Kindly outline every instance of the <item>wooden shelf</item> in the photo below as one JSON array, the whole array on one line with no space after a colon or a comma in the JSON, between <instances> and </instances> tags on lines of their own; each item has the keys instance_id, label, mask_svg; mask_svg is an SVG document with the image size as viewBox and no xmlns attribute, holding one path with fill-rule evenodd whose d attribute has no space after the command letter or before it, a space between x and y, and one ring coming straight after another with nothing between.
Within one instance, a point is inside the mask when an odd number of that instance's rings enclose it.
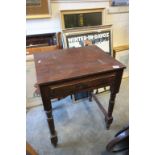
<instances>
[{"instance_id":1,"label":"wooden shelf","mask_svg":"<svg viewBox=\"0 0 155 155\"><path fill-rule=\"evenodd\" d=\"M116 53L119 52L121 52L129 49L129 45L120 45L122 46L117 46L113 48L113 57L115 58L116 57Z\"/></svg>"},{"instance_id":2,"label":"wooden shelf","mask_svg":"<svg viewBox=\"0 0 155 155\"><path fill-rule=\"evenodd\" d=\"M37 47L27 48L26 51L26 55L30 55L34 53L40 52L44 52L57 50L60 48L56 45L51 45L53 46L47 46Z\"/></svg>"}]
</instances>

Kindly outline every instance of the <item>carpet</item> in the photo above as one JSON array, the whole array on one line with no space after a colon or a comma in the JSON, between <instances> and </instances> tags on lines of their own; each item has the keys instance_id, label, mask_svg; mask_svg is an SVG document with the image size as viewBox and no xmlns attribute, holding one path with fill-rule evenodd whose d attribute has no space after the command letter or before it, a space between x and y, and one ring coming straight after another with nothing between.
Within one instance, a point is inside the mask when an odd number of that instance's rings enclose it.
<instances>
[{"instance_id":1,"label":"carpet","mask_svg":"<svg viewBox=\"0 0 155 155\"><path fill-rule=\"evenodd\" d=\"M105 125L104 116L97 105L94 100L90 102L86 99L73 103L69 96L59 101L52 102L53 108L53 113L54 117L55 125L58 135L58 145L55 149L51 144L50 140L50 136L45 114L42 105L35 107L29 109L27 113L26 122L26 137L27 141L32 145L39 155L112 155L112 153L107 152L105 148L108 143L118 131L128 124L129 111L128 110L129 98L128 91L128 78L122 80L120 91L116 97L116 102L113 113L114 120L109 130L107 130ZM109 98L109 92L105 92L107 93L102 93L97 95L98 98L107 110ZM118 153L115 155L122 155L122 153Z\"/></svg>"}]
</instances>

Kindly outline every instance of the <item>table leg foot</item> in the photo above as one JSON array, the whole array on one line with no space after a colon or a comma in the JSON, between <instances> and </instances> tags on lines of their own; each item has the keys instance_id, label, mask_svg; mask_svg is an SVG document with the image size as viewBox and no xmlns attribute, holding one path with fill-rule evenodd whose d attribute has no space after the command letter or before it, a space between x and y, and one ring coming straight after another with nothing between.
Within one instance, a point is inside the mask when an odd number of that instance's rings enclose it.
<instances>
[{"instance_id":1,"label":"table leg foot","mask_svg":"<svg viewBox=\"0 0 155 155\"><path fill-rule=\"evenodd\" d=\"M109 129L111 124L112 124L113 120L113 117L105 117L106 127L107 131Z\"/></svg>"},{"instance_id":2,"label":"table leg foot","mask_svg":"<svg viewBox=\"0 0 155 155\"><path fill-rule=\"evenodd\" d=\"M51 142L55 148L56 147L57 147L58 140L57 135L53 136L51 138Z\"/></svg>"},{"instance_id":3,"label":"table leg foot","mask_svg":"<svg viewBox=\"0 0 155 155\"><path fill-rule=\"evenodd\" d=\"M54 121L52 113L52 111L46 111L47 116L47 120L50 131L51 137L51 143L52 143L54 147L56 147L58 142L57 133L55 129Z\"/></svg>"}]
</instances>

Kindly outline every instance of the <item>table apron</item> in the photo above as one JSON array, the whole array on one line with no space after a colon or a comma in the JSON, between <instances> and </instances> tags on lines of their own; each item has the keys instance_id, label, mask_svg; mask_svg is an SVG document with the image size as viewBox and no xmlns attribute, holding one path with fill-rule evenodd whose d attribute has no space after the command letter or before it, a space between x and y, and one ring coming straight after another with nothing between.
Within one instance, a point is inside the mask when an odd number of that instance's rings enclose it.
<instances>
[{"instance_id":1,"label":"table apron","mask_svg":"<svg viewBox=\"0 0 155 155\"><path fill-rule=\"evenodd\" d=\"M78 80L67 82L67 83L54 86L50 86L50 97L53 98L57 98L73 94L74 93L78 92L91 91L95 89L107 86L111 86L114 82L115 78L115 75L114 74L110 74L112 75L108 75L99 77L90 78L82 80Z\"/></svg>"}]
</instances>

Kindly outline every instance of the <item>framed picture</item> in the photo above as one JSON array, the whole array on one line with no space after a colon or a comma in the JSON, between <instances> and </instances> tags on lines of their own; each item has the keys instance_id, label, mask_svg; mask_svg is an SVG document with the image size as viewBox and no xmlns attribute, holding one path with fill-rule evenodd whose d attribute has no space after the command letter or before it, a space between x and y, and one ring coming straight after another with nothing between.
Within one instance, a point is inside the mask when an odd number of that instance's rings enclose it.
<instances>
[{"instance_id":1,"label":"framed picture","mask_svg":"<svg viewBox=\"0 0 155 155\"><path fill-rule=\"evenodd\" d=\"M111 6L128 6L129 4L129 0L110 0Z\"/></svg>"},{"instance_id":2,"label":"framed picture","mask_svg":"<svg viewBox=\"0 0 155 155\"><path fill-rule=\"evenodd\" d=\"M49 18L50 16L50 0L26 0L26 17L27 19L42 18Z\"/></svg>"},{"instance_id":3,"label":"framed picture","mask_svg":"<svg viewBox=\"0 0 155 155\"><path fill-rule=\"evenodd\" d=\"M107 9L103 8L93 8L91 9L80 9L74 10L76 9L72 10L61 10L61 25L62 29L74 28L78 27L89 26L93 26L104 25L105 19L105 13L106 15L105 10Z\"/></svg>"},{"instance_id":4,"label":"framed picture","mask_svg":"<svg viewBox=\"0 0 155 155\"><path fill-rule=\"evenodd\" d=\"M104 26L99 26L87 27L77 28L68 30L63 30L63 44L64 48L73 48L86 46L87 43L91 44L95 44L96 45L100 48L105 52L113 56L112 43L112 32L111 25L108 25Z\"/></svg>"}]
</instances>

